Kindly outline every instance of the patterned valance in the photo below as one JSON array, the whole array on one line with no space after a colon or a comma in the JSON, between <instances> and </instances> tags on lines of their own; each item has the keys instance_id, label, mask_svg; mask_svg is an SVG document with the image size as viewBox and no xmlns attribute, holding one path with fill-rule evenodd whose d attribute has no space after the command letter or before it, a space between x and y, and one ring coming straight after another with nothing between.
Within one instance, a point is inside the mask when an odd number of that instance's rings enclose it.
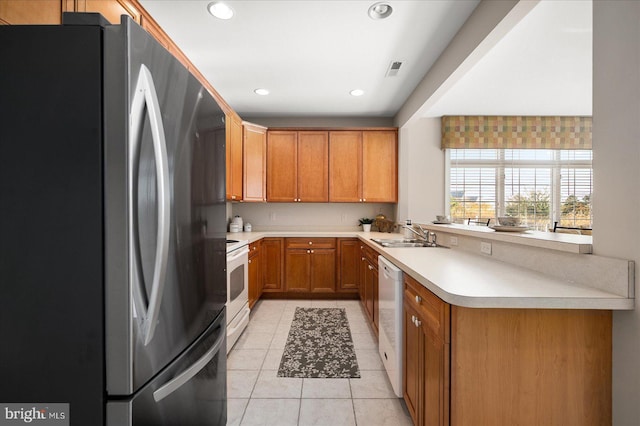
<instances>
[{"instance_id":1,"label":"patterned valance","mask_svg":"<svg viewBox=\"0 0 640 426\"><path fill-rule=\"evenodd\" d=\"M499 149L592 149L592 117L554 116L442 116L442 148L458 148L477 149L482 148Z\"/></svg>"}]
</instances>

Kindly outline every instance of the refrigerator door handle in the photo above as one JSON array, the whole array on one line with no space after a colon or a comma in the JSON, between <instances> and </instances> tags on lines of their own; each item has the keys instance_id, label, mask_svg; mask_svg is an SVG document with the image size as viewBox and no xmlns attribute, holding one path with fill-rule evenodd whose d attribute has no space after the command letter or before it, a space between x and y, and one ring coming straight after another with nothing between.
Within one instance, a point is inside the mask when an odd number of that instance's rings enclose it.
<instances>
[{"instance_id":1,"label":"refrigerator door handle","mask_svg":"<svg viewBox=\"0 0 640 426\"><path fill-rule=\"evenodd\" d=\"M165 282L168 257L170 222L170 187L167 149L160 107L152 76L149 70L145 65L141 65L130 113L131 128L129 150L129 160L130 182L129 188L130 214L130 234L132 275L132 283L136 309L141 310L142 326L144 345L148 345L153 337L158 318ZM145 304L143 279L139 269L139 253L137 248L135 222L134 175L139 157L139 150L145 110L148 112L152 136L157 179L158 215L157 242L150 298L147 307Z\"/></svg>"},{"instance_id":2,"label":"refrigerator door handle","mask_svg":"<svg viewBox=\"0 0 640 426\"><path fill-rule=\"evenodd\" d=\"M219 335L214 344L205 354L190 366L177 376L153 392L154 401L158 402L177 390L191 379L203 369L219 352L225 337L224 331L220 327L219 331Z\"/></svg>"}]
</instances>

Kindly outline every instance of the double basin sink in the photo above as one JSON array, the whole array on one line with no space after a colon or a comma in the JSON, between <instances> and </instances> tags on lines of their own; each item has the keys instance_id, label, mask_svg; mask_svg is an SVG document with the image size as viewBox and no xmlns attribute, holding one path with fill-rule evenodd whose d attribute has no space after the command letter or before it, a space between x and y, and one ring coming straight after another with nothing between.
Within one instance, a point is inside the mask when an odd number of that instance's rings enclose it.
<instances>
[{"instance_id":1,"label":"double basin sink","mask_svg":"<svg viewBox=\"0 0 640 426\"><path fill-rule=\"evenodd\" d=\"M386 248L392 248L415 247L444 247L439 245L422 240L418 239L387 239L371 238L371 240L382 246Z\"/></svg>"}]
</instances>

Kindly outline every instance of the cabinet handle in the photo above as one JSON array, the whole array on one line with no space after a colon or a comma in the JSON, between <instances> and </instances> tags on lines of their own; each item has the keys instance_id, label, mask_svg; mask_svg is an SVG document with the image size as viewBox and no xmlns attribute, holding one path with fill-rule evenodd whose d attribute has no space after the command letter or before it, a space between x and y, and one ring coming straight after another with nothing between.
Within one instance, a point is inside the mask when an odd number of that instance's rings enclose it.
<instances>
[{"instance_id":1,"label":"cabinet handle","mask_svg":"<svg viewBox=\"0 0 640 426\"><path fill-rule=\"evenodd\" d=\"M359 201L360 202L364 201L360 198Z\"/></svg>"},{"instance_id":2,"label":"cabinet handle","mask_svg":"<svg viewBox=\"0 0 640 426\"><path fill-rule=\"evenodd\" d=\"M311 252L313 255L314 251L315 250L310 250L310 254Z\"/></svg>"},{"instance_id":3,"label":"cabinet handle","mask_svg":"<svg viewBox=\"0 0 640 426\"><path fill-rule=\"evenodd\" d=\"M252 260L248 260L248 263L251 264L252 262Z\"/></svg>"},{"instance_id":4,"label":"cabinet handle","mask_svg":"<svg viewBox=\"0 0 640 426\"><path fill-rule=\"evenodd\" d=\"M363 198L363 202L366 202L366 200L367 199Z\"/></svg>"},{"instance_id":5,"label":"cabinet handle","mask_svg":"<svg viewBox=\"0 0 640 426\"><path fill-rule=\"evenodd\" d=\"M412 323L416 324L415 323L416 319L415 315L412 315L411 319Z\"/></svg>"},{"instance_id":6,"label":"cabinet handle","mask_svg":"<svg viewBox=\"0 0 640 426\"><path fill-rule=\"evenodd\" d=\"M373 268L373 266L372 265L368 265L368 267L371 271Z\"/></svg>"},{"instance_id":7,"label":"cabinet handle","mask_svg":"<svg viewBox=\"0 0 640 426\"><path fill-rule=\"evenodd\" d=\"M311 245L314 243L311 241L310 240L308 244Z\"/></svg>"},{"instance_id":8,"label":"cabinet handle","mask_svg":"<svg viewBox=\"0 0 640 426\"><path fill-rule=\"evenodd\" d=\"M415 326L418 327L420 327L421 323L421 321L416 318L415 322Z\"/></svg>"},{"instance_id":9,"label":"cabinet handle","mask_svg":"<svg viewBox=\"0 0 640 426\"><path fill-rule=\"evenodd\" d=\"M422 299L420 296L416 295L415 297L415 301L418 303L420 303Z\"/></svg>"},{"instance_id":10,"label":"cabinet handle","mask_svg":"<svg viewBox=\"0 0 640 426\"><path fill-rule=\"evenodd\" d=\"M236 197L237 196L233 195L232 194L231 199L236 199Z\"/></svg>"},{"instance_id":11,"label":"cabinet handle","mask_svg":"<svg viewBox=\"0 0 640 426\"><path fill-rule=\"evenodd\" d=\"M310 250L305 251L309 254L310 252Z\"/></svg>"},{"instance_id":12,"label":"cabinet handle","mask_svg":"<svg viewBox=\"0 0 640 426\"><path fill-rule=\"evenodd\" d=\"M361 261L365 261L365 257L363 257L362 256Z\"/></svg>"}]
</instances>

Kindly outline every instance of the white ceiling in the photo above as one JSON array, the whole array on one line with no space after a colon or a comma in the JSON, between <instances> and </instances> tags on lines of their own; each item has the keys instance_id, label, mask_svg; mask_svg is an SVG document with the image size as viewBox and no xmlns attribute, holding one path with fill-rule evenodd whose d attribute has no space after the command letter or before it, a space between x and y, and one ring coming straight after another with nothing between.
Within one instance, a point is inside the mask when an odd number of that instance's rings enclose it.
<instances>
[{"instance_id":1,"label":"white ceiling","mask_svg":"<svg viewBox=\"0 0 640 426\"><path fill-rule=\"evenodd\" d=\"M479 0L388 0L395 10L387 20L372 20L367 15L368 7L379 0L287 0L277 1L255 0L228 0L236 15L229 21L218 20L207 13L206 7L210 0L141 0L142 4L241 117L393 117L477 5ZM541 2L478 62L429 108L425 116L462 115L591 115L591 84L592 74L591 51L591 0L546 0ZM398 60L404 63L397 77L384 77L390 63ZM349 91L357 88L366 91L362 97L350 97ZM267 96L259 96L252 92L257 88L267 88L271 93Z\"/></svg>"},{"instance_id":2,"label":"white ceiling","mask_svg":"<svg viewBox=\"0 0 640 426\"><path fill-rule=\"evenodd\" d=\"M228 21L213 18L205 9L210 0L141 0L142 4L230 105L242 116L252 117L337 116L372 117L391 117L396 113L476 6L479 0L456 0L428 1L388 0L394 9L390 17L384 20L373 20L367 16L367 9L378 0L308 0L300 1L228 0L236 15ZM404 61L396 77L384 77L391 61ZM271 93L267 96L258 96L252 91L257 88L267 88ZM348 92L353 89L365 90L364 96L353 97Z\"/></svg>"}]
</instances>

